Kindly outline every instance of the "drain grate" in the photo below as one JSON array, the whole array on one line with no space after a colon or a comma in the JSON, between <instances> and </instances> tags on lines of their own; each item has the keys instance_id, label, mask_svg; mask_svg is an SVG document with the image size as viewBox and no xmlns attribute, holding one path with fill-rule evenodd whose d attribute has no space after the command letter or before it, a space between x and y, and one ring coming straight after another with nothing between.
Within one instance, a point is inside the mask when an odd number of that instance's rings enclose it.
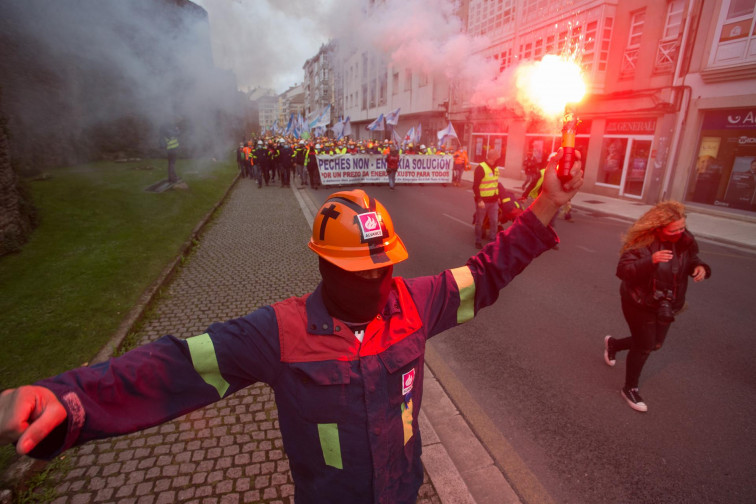
<instances>
[{"instance_id":1,"label":"drain grate","mask_svg":"<svg viewBox=\"0 0 756 504\"><path fill-rule=\"evenodd\" d=\"M591 204L601 204L605 203L603 201L593 200L586 200L583 202Z\"/></svg>"}]
</instances>

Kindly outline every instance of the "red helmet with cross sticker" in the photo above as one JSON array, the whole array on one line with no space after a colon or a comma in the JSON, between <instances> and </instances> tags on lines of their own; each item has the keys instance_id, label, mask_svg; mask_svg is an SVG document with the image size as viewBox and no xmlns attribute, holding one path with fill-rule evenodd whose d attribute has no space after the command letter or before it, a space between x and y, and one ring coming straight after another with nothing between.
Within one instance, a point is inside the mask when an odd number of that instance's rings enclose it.
<instances>
[{"instance_id":1,"label":"red helmet with cross sticker","mask_svg":"<svg viewBox=\"0 0 756 504\"><path fill-rule=\"evenodd\" d=\"M369 196L362 189L335 193L329 196L319 210L314 220L311 240L308 244L309 248L326 260L347 271L361 271L380 268L403 261L409 256L401 239L395 234L391 217L381 203Z\"/></svg>"}]
</instances>

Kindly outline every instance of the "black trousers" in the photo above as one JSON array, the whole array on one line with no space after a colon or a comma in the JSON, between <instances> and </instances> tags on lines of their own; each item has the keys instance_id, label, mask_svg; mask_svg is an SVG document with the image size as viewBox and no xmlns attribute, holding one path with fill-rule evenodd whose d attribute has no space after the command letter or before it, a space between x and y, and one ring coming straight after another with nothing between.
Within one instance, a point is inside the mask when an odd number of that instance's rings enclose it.
<instances>
[{"instance_id":1,"label":"black trousers","mask_svg":"<svg viewBox=\"0 0 756 504\"><path fill-rule=\"evenodd\" d=\"M643 367L651 352L660 349L663 345L671 324L659 321L656 312L643 309L631 302L622 300L622 311L631 333L630 337L615 340L613 347L615 351L629 350L626 363L626 369L625 388L637 388Z\"/></svg>"}]
</instances>

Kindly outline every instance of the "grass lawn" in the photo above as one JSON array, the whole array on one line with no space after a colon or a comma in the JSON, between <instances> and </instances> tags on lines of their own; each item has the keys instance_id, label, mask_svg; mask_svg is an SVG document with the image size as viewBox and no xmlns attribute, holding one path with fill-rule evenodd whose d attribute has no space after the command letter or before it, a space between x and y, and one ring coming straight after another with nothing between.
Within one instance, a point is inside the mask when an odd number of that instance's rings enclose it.
<instances>
[{"instance_id":1,"label":"grass lawn","mask_svg":"<svg viewBox=\"0 0 756 504\"><path fill-rule=\"evenodd\" d=\"M156 160L152 171L133 169L150 163L99 163L55 171L51 180L31 182L34 201L39 211L41 224L20 253L0 258L0 326L3 351L0 355L0 383L4 387L16 386L88 362L115 331L121 320L139 297L177 253L201 218L216 204L232 182L237 170L231 163L214 163L207 161L178 161L178 171L189 186L189 190L173 190L160 194L145 192L144 188L164 177L164 161Z\"/></svg>"},{"instance_id":2,"label":"grass lawn","mask_svg":"<svg viewBox=\"0 0 756 504\"><path fill-rule=\"evenodd\" d=\"M29 182L41 223L21 252L0 258L0 390L28 383L88 362L110 338L123 318L142 294L175 257L193 229L226 192L238 171L232 161L178 160L178 174L189 186L189 190L172 190L159 194L143 191L146 187L166 177L166 160L143 160L135 163L96 163L54 170L50 179ZM8 455L0 452L0 469ZM140 169L152 165L154 170Z\"/></svg>"}]
</instances>

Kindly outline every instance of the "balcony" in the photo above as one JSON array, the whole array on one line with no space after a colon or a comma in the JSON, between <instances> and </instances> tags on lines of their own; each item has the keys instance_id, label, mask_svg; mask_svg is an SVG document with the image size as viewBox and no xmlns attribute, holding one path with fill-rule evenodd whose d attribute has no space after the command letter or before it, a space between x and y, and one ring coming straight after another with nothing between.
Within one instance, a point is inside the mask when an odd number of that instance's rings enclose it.
<instances>
[{"instance_id":1,"label":"balcony","mask_svg":"<svg viewBox=\"0 0 756 504\"><path fill-rule=\"evenodd\" d=\"M654 72L658 73L673 72L679 53L680 44L678 39L674 39L675 40L660 41L658 46L654 68Z\"/></svg>"},{"instance_id":2,"label":"balcony","mask_svg":"<svg viewBox=\"0 0 756 504\"><path fill-rule=\"evenodd\" d=\"M622 63L620 74L620 78L632 78L635 74L637 64L640 52L640 48L636 47L637 48L627 48L624 53Z\"/></svg>"}]
</instances>

